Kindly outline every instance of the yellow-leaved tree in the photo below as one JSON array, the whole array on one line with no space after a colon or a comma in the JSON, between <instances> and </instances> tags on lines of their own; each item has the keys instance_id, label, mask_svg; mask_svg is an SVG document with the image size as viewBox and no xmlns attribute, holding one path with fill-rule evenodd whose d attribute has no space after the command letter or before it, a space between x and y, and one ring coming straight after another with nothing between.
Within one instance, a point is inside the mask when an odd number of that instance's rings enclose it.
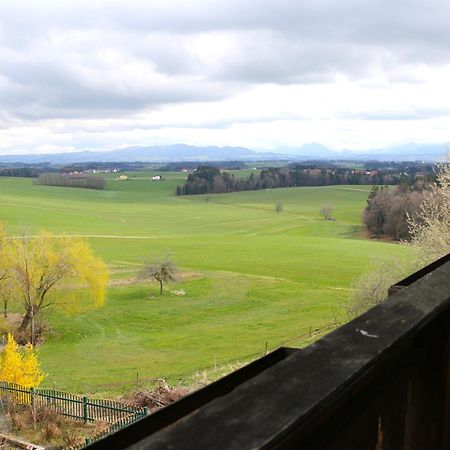
<instances>
[{"instance_id":1,"label":"yellow-leaved tree","mask_svg":"<svg viewBox=\"0 0 450 450\"><path fill-rule=\"evenodd\" d=\"M19 352L19 348L12 335L8 334L7 342L1 358L0 375L0 380L14 383L18 383L21 376L22 362L21 354Z\"/></svg>"},{"instance_id":2,"label":"yellow-leaved tree","mask_svg":"<svg viewBox=\"0 0 450 450\"><path fill-rule=\"evenodd\" d=\"M0 380L18 384L28 388L39 386L45 377L44 373L40 367L36 352L31 344L27 345L23 351L20 350L12 335L8 334L7 342L0 360Z\"/></svg>"},{"instance_id":3,"label":"yellow-leaved tree","mask_svg":"<svg viewBox=\"0 0 450 450\"><path fill-rule=\"evenodd\" d=\"M87 293L91 304L97 307L104 303L108 272L106 264L100 259L94 256L89 246L84 239L61 235L57 236L47 233L42 233L37 236L31 236L9 237L5 249L9 279L13 286L14 295L21 300L24 307L24 314L19 329L20 333L29 330L30 342L35 345L36 338L35 320L42 310L56 303L64 303L64 300L81 298L83 292Z\"/></svg>"},{"instance_id":4,"label":"yellow-leaved tree","mask_svg":"<svg viewBox=\"0 0 450 450\"><path fill-rule=\"evenodd\" d=\"M37 353L34 348L31 344L27 344L24 351L22 359L22 375L21 379L20 384L26 387L37 387L44 380L45 376L44 372L41 370L39 361L37 355Z\"/></svg>"}]
</instances>

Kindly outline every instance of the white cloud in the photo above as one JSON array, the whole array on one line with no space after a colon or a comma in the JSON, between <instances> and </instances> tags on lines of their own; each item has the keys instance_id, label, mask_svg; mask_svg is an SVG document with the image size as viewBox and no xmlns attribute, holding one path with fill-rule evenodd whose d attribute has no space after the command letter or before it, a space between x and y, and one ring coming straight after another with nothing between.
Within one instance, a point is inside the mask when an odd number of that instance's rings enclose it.
<instances>
[{"instance_id":1,"label":"white cloud","mask_svg":"<svg viewBox=\"0 0 450 450\"><path fill-rule=\"evenodd\" d=\"M318 141L333 148L371 148L414 140L418 142L449 142L450 94L447 86L450 73L450 28L447 23L450 12L450 4L444 0L412 1L407 5L380 0L320 0L301 2L292 0L206 1L82 0L60 1L4 0L0 5L0 153L15 153L71 151L181 142L202 145L243 145L258 148L298 146L306 142Z\"/></svg>"}]
</instances>

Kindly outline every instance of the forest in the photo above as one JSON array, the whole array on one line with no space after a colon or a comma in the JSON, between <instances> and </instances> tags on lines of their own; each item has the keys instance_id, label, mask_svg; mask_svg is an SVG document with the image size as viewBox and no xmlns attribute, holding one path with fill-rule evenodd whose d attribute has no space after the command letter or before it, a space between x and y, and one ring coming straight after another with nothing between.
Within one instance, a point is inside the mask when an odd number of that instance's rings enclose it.
<instances>
[{"instance_id":1,"label":"forest","mask_svg":"<svg viewBox=\"0 0 450 450\"><path fill-rule=\"evenodd\" d=\"M341 185L396 185L403 184L409 186L414 184L416 179L420 178L429 181L433 179L433 172L419 172L413 169L406 173L403 168L361 169L329 166L321 167L313 166L307 167L299 165L266 168L259 172L253 172L246 178L236 177L228 172L213 166L201 165L193 172L189 174L185 184L177 186L176 195L194 195L210 193L219 193L267 189L291 187Z\"/></svg>"}]
</instances>

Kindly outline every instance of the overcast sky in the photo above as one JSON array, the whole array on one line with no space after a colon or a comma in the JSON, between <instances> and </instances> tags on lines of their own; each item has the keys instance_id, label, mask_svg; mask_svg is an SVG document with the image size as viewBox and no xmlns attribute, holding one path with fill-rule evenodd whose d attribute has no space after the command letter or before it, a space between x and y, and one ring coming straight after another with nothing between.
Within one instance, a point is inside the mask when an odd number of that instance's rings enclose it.
<instances>
[{"instance_id":1,"label":"overcast sky","mask_svg":"<svg viewBox=\"0 0 450 450\"><path fill-rule=\"evenodd\" d=\"M309 0L167 0L163 1L137 0L52 0L0 0L0 153L44 153L85 150L107 150L134 145L170 144L180 142L196 145L233 145L261 149L278 149L319 142L332 148L368 149L414 141L418 143L442 143L450 141L450 1L446 0Z\"/></svg>"}]
</instances>

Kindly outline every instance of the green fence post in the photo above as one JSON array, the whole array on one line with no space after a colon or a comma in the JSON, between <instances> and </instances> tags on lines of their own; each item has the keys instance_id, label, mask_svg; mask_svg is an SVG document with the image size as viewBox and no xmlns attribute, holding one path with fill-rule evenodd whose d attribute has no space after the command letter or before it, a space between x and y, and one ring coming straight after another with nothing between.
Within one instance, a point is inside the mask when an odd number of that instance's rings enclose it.
<instances>
[{"instance_id":1,"label":"green fence post","mask_svg":"<svg viewBox=\"0 0 450 450\"><path fill-rule=\"evenodd\" d=\"M88 398L85 396L83 396L83 419L86 424L88 420Z\"/></svg>"},{"instance_id":2,"label":"green fence post","mask_svg":"<svg viewBox=\"0 0 450 450\"><path fill-rule=\"evenodd\" d=\"M148 415L148 408L146 405L144 408L144 417Z\"/></svg>"},{"instance_id":3,"label":"green fence post","mask_svg":"<svg viewBox=\"0 0 450 450\"><path fill-rule=\"evenodd\" d=\"M91 443L91 439L90 437L86 437L85 440L85 444L88 445Z\"/></svg>"}]
</instances>

